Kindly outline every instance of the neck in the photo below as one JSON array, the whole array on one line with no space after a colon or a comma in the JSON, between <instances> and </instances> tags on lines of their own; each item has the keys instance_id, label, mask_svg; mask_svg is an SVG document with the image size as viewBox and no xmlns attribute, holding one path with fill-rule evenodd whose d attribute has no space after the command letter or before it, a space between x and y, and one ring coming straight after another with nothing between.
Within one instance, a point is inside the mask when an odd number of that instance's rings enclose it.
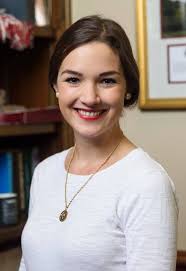
<instances>
[{"instance_id":1,"label":"neck","mask_svg":"<svg viewBox=\"0 0 186 271\"><path fill-rule=\"evenodd\" d=\"M70 162L70 172L74 174L82 175L93 174L99 167L103 161L112 153L112 155L102 168L103 169L111 165L122 158L133 149L136 147L133 143L128 140L123 134L120 128L113 133L108 131L105 136L102 136L96 139L85 138L75 135L76 145L75 151L73 159L71 164L70 161L72 156L73 150L70 152L65 161L65 166L67 170ZM119 146L116 148L117 144ZM115 149L113 153L112 152Z\"/></svg>"},{"instance_id":2,"label":"neck","mask_svg":"<svg viewBox=\"0 0 186 271\"><path fill-rule=\"evenodd\" d=\"M75 135L76 149L75 155L77 160L87 164L100 160L107 156L121 140L125 138L120 128L118 130L113 133L109 132L105 135L95 139L90 138L86 139Z\"/></svg>"}]
</instances>

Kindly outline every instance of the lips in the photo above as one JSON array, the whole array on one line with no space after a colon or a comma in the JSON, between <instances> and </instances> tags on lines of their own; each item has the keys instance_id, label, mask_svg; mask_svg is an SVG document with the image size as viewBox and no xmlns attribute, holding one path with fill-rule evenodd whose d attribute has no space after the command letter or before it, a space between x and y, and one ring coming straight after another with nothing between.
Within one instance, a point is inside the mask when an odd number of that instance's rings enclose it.
<instances>
[{"instance_id":1,"label":"lips","mask_svg":"<svg viewBox=\"0 0 186 271\"><path fill-rule=\"evenodd\" d=\"M80 118L88 120L96 120L100 118L107 110L103 109L104 110L89 110L85 109L75 108L75 109L78 114Z\"/></svg>"}]
</instances>

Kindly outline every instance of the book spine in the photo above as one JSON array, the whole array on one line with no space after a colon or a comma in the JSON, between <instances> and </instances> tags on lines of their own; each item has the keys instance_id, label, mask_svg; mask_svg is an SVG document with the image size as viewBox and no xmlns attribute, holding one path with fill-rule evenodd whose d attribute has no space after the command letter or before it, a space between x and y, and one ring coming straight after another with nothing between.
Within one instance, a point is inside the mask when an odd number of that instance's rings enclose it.
<instances>
[{"instance_id":1,"label":"book spine","mask_svg":"<svg viewBox=\"0 0 186 271\"><path fill-rule=\"evenodd\" d=\"M24 180L24 184L25 200L25 211L28 212L29 202L30 192L30 188L32 176L31 171L31 149L27 149L23 150L23 164Z\"/></svg>"},{"instance_id":2,"label":"book spine","mask_svg":"<svg viewBox=\"0 0 186 271\"><path fill-rule=\"evenodd\" d=\"M62 116L60 110L57 108L39 108L41 109L23 110L25 111L15 112L0 112L0 124L12 123L16 123L18 124L23 123L21 124L38 123L58 122L61 122L62 120Z\"/></svg>"},{"instance_id":3,"label":"book spine","mask_svg":"<svg viewBox=\"0 0 186 271\"><path fill-rule=\"evenodd\" d=\"M27 124L32 123L41 123L56 122L60 122L62 120L62 116L61 115L60 110L55 108L56 109L44 109L29 111L29 110L24 112L23 115L23 123Z\"/></svg>"},{"instance_id":4,"label":"book spine","mask_svg":"<svg viewBox=\"0 0 186 271\"><path fill-rule=\"evenodd\" d=\"M12 123L16 124L24 122L23 121L23 112L17 112L13 113L0 113L0 124Z\"/></svg>"},{"instance_id":5,"label":"book spine","mask_svg":"<svg viewBox=\"0 0 186 271\"><path fill-rule=\"evenodd\" d=\"M13 191L13 156L11 152L7 152L9 153L6 153L7 159L7 176L8 174L7 183L7 191L8 193L12 193Z\"/></svg>"},{"instance_id":6,"label":"book spine","mask_svg":"<svg viewBox=\"0 0 186 271\"><path fill-rule=\"evenodd\" d=\"M0 155L0 174L1 178L0 185L0 193L12 193L13 191L13 157L11 152L1 152Z\"/></svg>"},{"instance_id":7,"label":"book spine","mask_svg":"<svg viewBox=\"0 0 186 271\"><path fill-rule=\"evenodd\" d=\"M18 190L19 202L19 207L21 211L24 211L25 209L25 199L24 182L24 176L23 159L23 154L21 150L17 152L16 157L17 162L16 164L18 175L17 173L18 177L17 175Z\"/></svg>"}]
</instances>

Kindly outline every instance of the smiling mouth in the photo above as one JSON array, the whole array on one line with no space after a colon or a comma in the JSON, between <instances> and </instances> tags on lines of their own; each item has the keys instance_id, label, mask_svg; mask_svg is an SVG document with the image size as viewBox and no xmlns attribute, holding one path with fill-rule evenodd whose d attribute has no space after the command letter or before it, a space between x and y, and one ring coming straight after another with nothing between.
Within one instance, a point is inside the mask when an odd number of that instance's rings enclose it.
<instances>
[{"instance_id":1,"label":"smiling mouth","mask_svg":"<svg viewBox=\"0 0 186 271\"><path fill-rule=\"evenodd\" d=\"M100 110L88 110L75 108L75 109L81 118L86 119L92 119L94 120L99 118L107 111L106 109Z\"/></svg>"}]
</instances>

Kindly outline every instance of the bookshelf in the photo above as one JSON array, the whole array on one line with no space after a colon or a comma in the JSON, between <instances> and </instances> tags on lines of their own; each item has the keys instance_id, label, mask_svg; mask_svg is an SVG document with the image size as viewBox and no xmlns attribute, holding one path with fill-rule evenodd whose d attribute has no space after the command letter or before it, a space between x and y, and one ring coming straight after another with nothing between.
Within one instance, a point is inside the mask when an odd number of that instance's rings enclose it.
<instances>
[{"instance_id":1,"label":"bookshelf","mask_svg":"<svg viewBox=\"0 0 186 271\"><path fill-rule=\"evenodd\" d=\"M46 26L42 27L36 26L34 28L34 36L38 38L44 38L55 39L55 33L51 26Z\"/></svg>"},{"instance_id":2,"label":"bookshelf","mask_svg":"<svg viewBox=\"0 0 186 271\"><path fill-rule=\"evenodd\" d=\"M2 137L6 137L19 136L33 135L44 134L54 134L56 131L56 125L53 123L46 123L44 124L25 124L7 125L0 125L0 139L4 138Z\"/></svg>"},{"instance_id":3,"label":"bookshelf","mask_svg":"<svg viewBox=\"0 0 186 271\"><path fill-rule=\"evenodd\" d=\"M186 269L186 252L184 251L178 251L177 256L177 260L176 271L185 271Z\"/></svg>"},{"instance_id":4,"label":"bookshelf","mask_svg":"<svg viewBox=\"0 0 186 271\"><path fill-rule=\"evenodd\" d=\"M48 69L50 56L53 49L58 38L64 30L70 23L70 0L53 0L52 5L51 22L49 26L39 27L34 25L34 37L33 48L22 51L17 51L10 48L8 43L4 44L0 43L0 57L1 61L0 70L0 88L6 89L8 98L8 103L11 104L23 105L27 108L39 108L56 105L56 99L54 94L48 85ZM0 152L16 150L23 150L26 148L31 148L37 146L39 150L39 159L42 160L52 154L67 148L73 144L73 137L72 132L68 125L62 121L54 121L24 124L23 123L7 124L0 124ZM18 224L10 226L0 226L0 250L14 244L20 244L20 236L26 220L26 212L20 212L20 218Z\"/></svg>"},{"instance_id":5,"label":"bookshelf","mask_svg":"<svg viewBox=\"0 0 186 271\"><path fill-rule=\"evenodd\" d=\"M9 226L2 228L1 227L0 234L0 252L2 247L4 245L5 245L12 243L16 244L15 243L17 242L18 244L20 241L20 237L25 223L26 217L27 216L22 215L20 219L20 223L14 226Z\"/></svg>"}]
</instances>

